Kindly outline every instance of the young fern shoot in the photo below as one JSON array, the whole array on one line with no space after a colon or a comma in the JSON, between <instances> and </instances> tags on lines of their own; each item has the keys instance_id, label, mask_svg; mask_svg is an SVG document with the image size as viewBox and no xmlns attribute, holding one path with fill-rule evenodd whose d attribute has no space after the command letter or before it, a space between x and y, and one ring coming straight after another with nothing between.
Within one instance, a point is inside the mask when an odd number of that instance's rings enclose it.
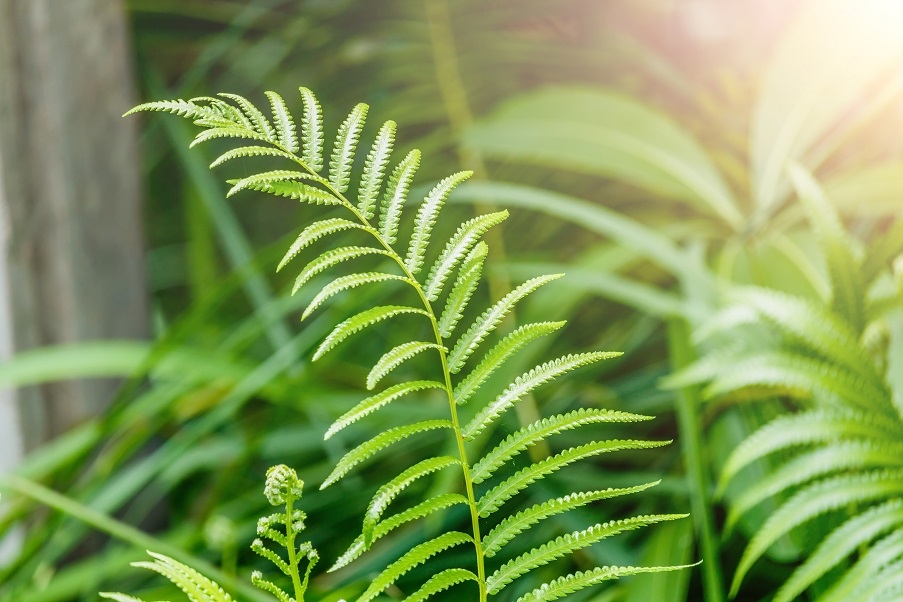
<instances>
[{"instance_id":1,"label":"young fern shoot","mask_svg":"<svg viewBox=\"0 0 903 602\"><path fill-rule=\"evenodd\" d=\"M392 403L403 403L439 392L448 408L430 419L404 424L372 436L342 457L321 487L333 486L361 463L404 439L421 434L446 441L454 453L423 458L386 482L374 494L364 516L361 533L329 570L336 571L358 559L376 542L399 527L459 505L471 515L467 530L445 532L408 550L373 579L356 600L371 602L392 586L410 587L409 572L450 548L471 548L469 564L437 570L406 598L409 602L424 600L455 585L458 599L488 601L525 574L610 536L686 515L680 514L646 515L600 523L562 535L499 564L494 557L509 543L544 520L595 501L638 492L655 484L580 492L547 500L513 513L502 512L532 484L573 463L618 450L655 448L669 442L645 440L606 440L570 447L516 471L511 465L528 447L564 431L608 423L626 423L650 419L645 416L603 409L582 409L545 418L503 437L492 449L483 449L505 413L537 388L584 366L616 357L621 354L597 351L564 355L528 370L479 408L471 402L499 368L532 341L560 330L565 322L538 322L513 329L472 362L518 302L561 275L540 276L523 283L484 310L466 328L457 328L467 314L482 273L488 249L481 237L508 217L506 210L478 216L463 222L443 245L433 245L432 234L448 195L472 174L461 171L442 180L429 191L414 216L412 233L406 245L399 240L408 194L422 158L415 149L389 170L396 125L391 120L380 126L357 181L357 199L347 194L354 180L353 167L368 108L359 103L339 128L325 174L321 107L311 91L301 87L303 111L300 136L281 96L267 92L274 118L272 123L248 101L234 95L146 103L132 111L168 111L191 119L202 128L193 145L216 138L245 140L251 143L228 151L213 162L214 166L239 157L269 156L287 159L293 169L269 171L234 180L229 195L248 189L342 210L341 217L332 214L306 225L277 268L282 270L314 242L342 232L358 234L359 243L332 248L307 262L299 271L293 291L311 283L312 276L344 267L345 271L319 290L303 313L304 319L340 292L391 282L407 287L412 303L366 307L335 326L312 355L315 361L361 331L406 315L423 321L428 337L399 344L376 360L366 379L366 388L377 391L340 416L324 434L327 439ZM671 570L679 567L610 566L561 576L518 598L525 602L554 600L604 581L635 573ZM394 501L419 481L441 471L455 471L458 491L438 493L393 515L388 512ZM437 379L407 380L376 390L395 370L413 358L432 356ZM387 258L389 270L362 271L346 268L354 259L377 255Z\"/></svg>"}]
</instances>

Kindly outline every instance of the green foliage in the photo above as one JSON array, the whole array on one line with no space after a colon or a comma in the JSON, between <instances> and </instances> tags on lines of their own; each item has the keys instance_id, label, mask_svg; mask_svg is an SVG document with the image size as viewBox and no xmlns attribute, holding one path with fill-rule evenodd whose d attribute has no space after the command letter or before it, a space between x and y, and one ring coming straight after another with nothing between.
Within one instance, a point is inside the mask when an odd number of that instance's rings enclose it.
<instances>
[{"instance_id":1,"label":"green foliage","mask_svg":"<svg viewBox=\"0 0 903 602\"><path fill-rule=\"evenodd\" d=\"M361 535L332 569L351 562L389 530L414 519L431 517L451 505L466 502L471 518L471 534L451 531L413 547L381 572L358 599L367 602L403 580L416 567L456 546L473 547L467 567L436 571L413 596L422 600L457 584L474 580L477 592L467 595L484 601L529 572L618 533L685 516L672 514L649 515L601 523L552 540L506 563L490 575L481 533L487 529L486 519L534 483L569 464L610 451L659 447L667 442L611 439L571 446L516 471L513 460L525 450L560 432L594 424L632 422L646 418L625 412L569 412L531 426L484 462L483 449L507 411L533 390L583 366L621 355L604 351L569 354L530 369L482 406L474 403L465 427L456 390L468 401L528 342L559 329L562 323L538 323L519 328L503 337L456 386L453 375L461 371L487 338L495 337L504 319L522 299L561 275L538 276L524 282L479 314L453 344L449 339L457 322L469 314L487 246L479 238L508 217L506 210L478 216L464 222L438 252L430 253L431 235L447 195L469 175L466 171L442 180L428 193L415 218L408 248L397 244L408 194L421 157L413 150L397 164L387 181L376 227L371 222L383 175L390 160L394 124L389 122L380 129L361 176L357 204L345 196L353 178L355 156L368 108L359 103L338 129L327 174L323 174L322 116L314 94L302 87L303 111L299 157L293 119L277 95L269 95L276 123L272 124L245 99L224 94L235 105L211 98L141 104L132 111L167 111L189 118L202 128L194 144L221 137L262 141L288 156L301 171L267 171L234 181L233 190L256 190L312 204L338 207L347 212L347 222L330 218L309 224L279 263L282 269L310 243L343 230L358 230L373 246L342 247L326 251L309 262L296 279L296 291L312 284L311 276L341 267L366 256L381 255L389 259L375 271L351 271L320 287L301 317L305 320L336 295L361 286L380 284L387 294L412 299L401 304L368 306L335 326L312 356L318 360L358 331L406 313L419 318L431 341L415 337L388 350L375 364L366 383L370 389L416 355L432 358L432 371L440 375L438 380L399 380L341 415L324 434L327 439L403 397L442 413L431 420L407 423L372 437L345 456L322 487L330 486L348 475L364 459L410 436L428 431L448 434L445 442L456 454L427 456L404 469L375 492L365 514ZM418 505L384 518L388 509L401 494L426 476L452 468L458 488L464 495L434 492ZM640 491L649 485L580 494L536 511L505 534L508 541L540 520L592 501ZM446 283L456 271L458 275L440 316L432 305L440 302ZM481 493L476 487L499 469L509 474ZM293 568L261 545L254 548L284 571ZM602 580L573 577L567 586L572 592ZM431 254L436 255L423 281L415 276ZM448 409L432 404L431 390L441 391ZM629 567L608 569L609 579L634 570ZM259 145L246 147L248 157L264 155ZM381 284L391 281L405 285L402 291ZM479 483L471 474L479 465L483 473ZM268 537L280 543L280 535L266 531Z\"/></svg>"}]
</instances>

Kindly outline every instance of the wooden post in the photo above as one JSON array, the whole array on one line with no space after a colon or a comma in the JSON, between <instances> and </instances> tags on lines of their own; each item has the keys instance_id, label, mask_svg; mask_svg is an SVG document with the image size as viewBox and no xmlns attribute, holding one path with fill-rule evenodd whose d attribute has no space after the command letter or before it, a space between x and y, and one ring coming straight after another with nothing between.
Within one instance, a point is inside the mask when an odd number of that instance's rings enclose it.
<instances>
[{"instance_id":1,"label":"wooden post","mask_svg":"<svg viewBox=\"0 0 903 602\"><path fill-rule=\"evenodd\" d=\"M147 331L147 308L141 223L140 186L135 120L123 120L119 116L133 104L130 47L123 8L119 0L0 0L0 209L8 218L5 254L5 282L12 324L0 325L0 332L11 331L13 351L84 340L144 337ZM115 382L98 380L55 383L19 391L18 408L24 448L29 449L105 408L116 388Z\"/></svg>"}]
</instances>

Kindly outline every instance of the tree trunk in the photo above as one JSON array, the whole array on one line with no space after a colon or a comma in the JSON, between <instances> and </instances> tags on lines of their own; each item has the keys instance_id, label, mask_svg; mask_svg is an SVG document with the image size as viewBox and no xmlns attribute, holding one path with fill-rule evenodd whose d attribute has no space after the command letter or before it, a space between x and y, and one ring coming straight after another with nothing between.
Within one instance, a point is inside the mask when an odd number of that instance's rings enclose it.
<instances>
[{"instance_id":1,"label":"tree trunk","mask_svg":"<svg viewBox=\"0 0 903 602\"><path fill-rule=\"evenodd\" d=\"M148 329L141 222L140 184L135 122L119 118L133 103L130 52L124 10L119 0L0 0L0 205L6 228L0 260L7 263L1 271L0 295L7 294L12 324L5 324L0 312L0 340L10 338L14 353L40 346L96 339L144 337ZM17 405L26 451L103 409L115 391L116 383L106 380L55 383L19 391Z\"/></svg>"}]
</instances>

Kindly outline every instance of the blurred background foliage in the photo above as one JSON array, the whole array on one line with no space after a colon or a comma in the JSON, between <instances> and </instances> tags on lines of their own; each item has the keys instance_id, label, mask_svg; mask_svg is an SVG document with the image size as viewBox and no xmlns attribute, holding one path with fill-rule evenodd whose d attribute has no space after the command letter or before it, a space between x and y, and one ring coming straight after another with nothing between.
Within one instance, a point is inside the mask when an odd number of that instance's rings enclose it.
<instances>
[{"instance_id":1,"label":"blurred background foliage","mask_svg":"<svg viewBox=\"0 0 903 602\"><path fill-rule=\"evenodd\" d=\"M586 552L582 565L704 562L697 570L637 578L572 599L606 601L724 600L746 544L793 489L774 491L724 529L727 507L713 496L723 462L748 434L811 399L811 388L755 380L714 394L699 387L720 374L712 366L662 388L662 377L723 350L700 332L737 286L755 285L828 306L839 297L836 258L825 252L787 176L787 164L798 163L814 175L845 226L854 255L846 270L867 272L847 300L871 308L849 317L880 379L902 360L900 267L891 268L903 245L900 203L903 198L903 43L900 11L890 2L871 1L860 11L843 1L589 0L385 0L128 0L141 100L236 92L260 103L263 90L275 90L291 101L299 84L320 96L329 129L359 100L371 104L371 115L398 121L401 151L423 150L422 188L454 169L473 169L476 176L453 196L455 212L496 205L512 209L512 218L489 241L494 269L487 297L539 272L565 271L563 284L522 307L523 319L572 319L552 347L623 350L624 358L575 377L552 398L537 395L545 406L597 405L655 415L657 420L633 427L630 436L675 438L675 445L605 463L583 465L563 482L550 479L537 486L537 499L565 489L631 485L663 477L662 485L646 492L640 509L609 502L600 510L616 518L635 512L692 511L692 520L658 527L650 538L601 542ZM289 280L274 274L275 263L307 218L306 209L260 195L225 201L224 177L206 169L217 148L186 150L192 134L177 118L148 118L142 128L153 340L37 350L0 367L2 382L24 386L61 378L113 375L126 379L110 410L32 453L6 485L10 492L0 533L25 526L23 552L0 571L0 600L93 600L98 589L130 590L151 598L168 595L160 583L123 569L145 547L222 567L210 574L228 586L256 563L247 546L265 502L259 493L266 466L285 462L315 485L356 441L339 437L323 443L325 426L358 398L363 372L354 356L371 357L385 343L369 339L312 370L307 366L311 348L325 333L322 319L299 328L297 315L307 298L288 298ZM392 457L383 457L345 485L305 494L310 537L326 559L336 557L357 534L356 519ZM777 537L740 587L738 600L769 600L837 519ZM327 601L361 592L374 567L357 565L314 579L312 589ZM773 468L766 457L750 464L747 484L763 480ZM393 559L409 543L403 530L378 549ZM514 373L547 350L535 349L510 369ZM548 527L565 532L574 528L564 516ZM746 487L725 489L727 505ZM416 453L417 438L398 454ZM250 601L262 596L232 589Z\"/></svg>"}]
</instances>

